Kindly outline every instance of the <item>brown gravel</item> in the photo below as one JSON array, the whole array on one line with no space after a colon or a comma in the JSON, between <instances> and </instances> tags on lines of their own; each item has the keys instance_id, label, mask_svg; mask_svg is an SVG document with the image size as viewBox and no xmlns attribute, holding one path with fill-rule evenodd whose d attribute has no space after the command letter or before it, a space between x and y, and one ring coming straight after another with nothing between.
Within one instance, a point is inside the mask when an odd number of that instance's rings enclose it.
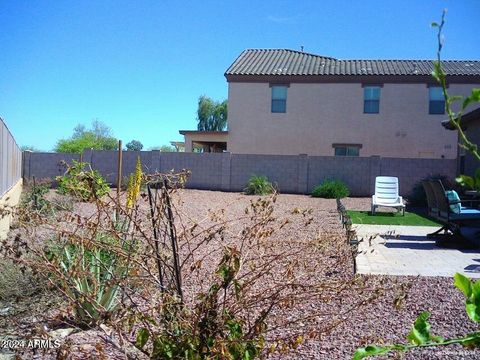
<instances>
[{"instance_id":1,"label":"brown gravel","mask_svg":"<svg viewBox=\"0 0 480 360\"><path fill-rule=\"evenodd\" d=\"M357 347L372 343L403 341L417 315L425 309L431 312L432 333L446 337L452 337L479 329L466 317L461 294L452 286L452 279L436 277L426 278L383 276L358 276L359 283L364 282L365 286L354 284L333 298L326 296L306 297L305 301L290 308L277 309L271 320L271 326L285 323L289 319L310 317L294 325L272 331L268 339L288 335L295 336L303 332L312 335L296 349L283 353L273 353L269 358L294 359L349 359ZM307 285L313 287L327 283L349 282L353 277L353 264L336 211L335 200L317 199L301 195L288 195L280 194L275 205L275 215L280 218L289 218L292 223L273 236L279 247L295 247L303 250L297 269ZM207 223L206 215L211 211L225 210L225 218L239 218L250 201L257 198L237 193L191 190L181 190L176 201L178 208L189 220ZM441 349L425 349L404 354L404 359L480 359L480 351L467 351L457 346ZM90 346L93 350L101 340L97 336L99 332L92 332L90 336L70 335L70 342ZM347 209L368 210L370 206L370 198L348 198L343 201ZM372 295L376 289L384 289L377 300L357 308L352 306L367 295L359 289L369 288ZM75 204L75 211L85 214L91 211L89 204ZM401 285L406 289L406 298L397 309L394 305L394 300L403 294ZM109 358L123 358L109 345L104 345ZM325 331L341 313L342 322L331 331ZM312 221L307 225L308 216L304 216L301 212L312 208ZM212 253L217 250L212 243ZM18 329L20 335L26 331ZM332 265L339 266L332 270ZM186 287L190 286L187 278Z\"/></svg>"}]
</instances>

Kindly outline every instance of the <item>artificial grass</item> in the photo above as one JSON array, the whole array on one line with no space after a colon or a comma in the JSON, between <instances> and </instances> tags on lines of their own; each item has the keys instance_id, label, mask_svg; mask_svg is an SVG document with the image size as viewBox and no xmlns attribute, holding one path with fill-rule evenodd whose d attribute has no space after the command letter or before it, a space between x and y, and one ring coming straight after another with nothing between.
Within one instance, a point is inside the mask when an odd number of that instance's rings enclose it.
<instances>
[{"instance_id":1,"label":"artificial grass","mask_svg":"<svg viewBox=\"0 0 480 360\"><path fill-rule=\"evenodd\" d=\"M360 224L383 225L397 225L420 226L441 226L440 224L428 218L415 213L406 212L404 217L401 213L389 212L376 212L375 215L371 215L370 211L366 211L346 210L351 219L353 224Z\"/></svg>"}]
</instances>

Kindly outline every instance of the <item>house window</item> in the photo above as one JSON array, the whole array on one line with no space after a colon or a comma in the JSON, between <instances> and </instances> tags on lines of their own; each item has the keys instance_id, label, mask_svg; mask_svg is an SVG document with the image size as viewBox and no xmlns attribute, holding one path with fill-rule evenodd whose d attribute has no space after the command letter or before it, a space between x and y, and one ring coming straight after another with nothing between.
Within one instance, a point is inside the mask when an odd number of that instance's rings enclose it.
<instances>
[{"instance_id":1,"label":"house window","mask_svg":"<svg viewBox=\"0 0 480 360\"><path fill-rule=\"evenodd\" d=\"M365 86L364 89L364 113L379 113L380 88L380 86Z\"/></svg>"},{"instance_id":2,"label":"house window","mask_svg":"<svg viewBox=\"0 0 480 360\"><path fill-rule=\"evenodd\" d=\"M441 87L429 87L429 114L445 114L445 102L443 94L443 91Z\"/></svg>"},{"instance_id":3,"label":"house window","mask_svg":"<svg viewBox=\"0 0 480 360\"><path fill-rule=\"evenodd\" d=\"M344 144L346 145L340 144L333 144L335 157L336 156L359 156L359 152L361 147L361 145L352 145Z\"/></svg>"},{"instance_id":4,"label":"house window","mask_svg":"<svg viewBox=\"0 0 480 360\"><path fill-rule=\"evenodd\" d=\"M284 113L286 112L287 90L287 86L283 85L282 86L276 85L271 87L272 91L271 110L272 113Z\"/></svg>"}]
</instances>

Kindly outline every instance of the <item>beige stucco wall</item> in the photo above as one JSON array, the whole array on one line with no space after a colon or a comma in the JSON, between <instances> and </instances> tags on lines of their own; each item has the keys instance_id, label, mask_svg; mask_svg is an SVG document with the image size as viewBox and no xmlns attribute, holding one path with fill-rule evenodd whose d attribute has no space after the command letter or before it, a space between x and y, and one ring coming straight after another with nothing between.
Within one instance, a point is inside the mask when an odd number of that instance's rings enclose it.
<instances>
[{"instance_id":1,"label":"beige stucco wall","mask_svg":"<svg viewBox=\"0 0 480 360\"><path fill-rule=\"evenodd\" d=\"M0 199L0 240L5 239L8 233L11 220L11 215L12 207L16 206L19 202L21 194L22 188L22 178L17 183L4 194Z\"/></svg>"},{"instance_id":2,"label":"beige stucco wall","mask_svg":"<svg viewBox=\"0 0 480 360\"><path fill-rule=\"evenodd\" d=\"M288 89L287 110L285 114L271 113L271 90L268 83L248 83L230 82L229 87L229 137L228 148L231 153L292 155L301 154L328 156L334 155L333 143L363 144L359 156L379 155L386 157L417 158L456 158L457 150L457 134L453 131L446 131L441 125L441 121L446 119L446 115L428 115L429 93L427 84L401 84L385 83L381 89L380 114L363 114L363 89L361 83L325 83L321 84L291 83ZM451 84L449 90L451 94L468 94L471 88L480 85Z\"/></svg>"}]
</instances>

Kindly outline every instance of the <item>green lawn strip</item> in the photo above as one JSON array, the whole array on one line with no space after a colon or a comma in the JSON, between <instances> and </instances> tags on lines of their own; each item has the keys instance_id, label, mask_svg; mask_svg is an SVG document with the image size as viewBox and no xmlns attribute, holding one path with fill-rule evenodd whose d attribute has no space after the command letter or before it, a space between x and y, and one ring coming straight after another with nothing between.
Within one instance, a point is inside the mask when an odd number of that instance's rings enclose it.
<instances>
[{"instance_id":1,"label":"green lawn strip","mask_svg":"<svg viewBox=\"0 0 480 360\"><path fill-rule=\"evenodd\" d=\"M360 224L383 225L397 225L420 226L440 226L440 224L428 218L414 213L406 212L404 217L401 213L387 212L378 212L374 215L371 215L370 211L346 210L351 219L353 224Z\"/></svg>"}]
</instances>

